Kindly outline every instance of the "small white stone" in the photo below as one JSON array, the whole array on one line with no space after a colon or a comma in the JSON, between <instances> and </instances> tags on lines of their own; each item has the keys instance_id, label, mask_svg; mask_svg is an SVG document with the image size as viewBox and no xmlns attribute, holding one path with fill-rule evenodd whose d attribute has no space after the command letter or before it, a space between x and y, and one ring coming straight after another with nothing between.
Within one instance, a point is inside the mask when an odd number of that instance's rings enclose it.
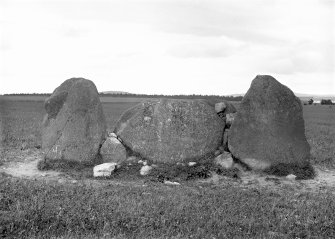
<instances>
[{"instance_id":1,"label":"small white stone","mask_svg":"<svg viewBox=\"0 0 335 239\"><path fill-rule=\"evenodd\" d=\"M117 138L117 135L116 134L112 132L113 133L109 133L108 136L110 137Z\"/></svg>"},{"instance_id":2,"label":"small white stone","mask_svg":"<svg viewBox=\"0 0 335 239\"><path fill-rule=\"evenodd\" d=\"M134 156L131 156L126 159L126 160L130 162L134 162L138 159Z\"/></svg>"},{"instance_id":3,"label":"small white stone","mask_svg":"<svg viewBox=\"0 0 335 239\"><path fill-rule=\"evenodd\" d=\"M113 171L117 168L117 163L105 163L98 165L93 168L93 176L96 177L103 177L110 176Z\"/></svg>"},{"instance_id":4,"label":"small white stone","mask_svg":"<svg viewBox=\"0 0 335 239\"><path fill-rule=\"evenodd\" d=\"M193 166L197 164L196 162L190 162L189 161L188 166Z\"/></svg>"},{"instance_id":5,"label":"small white stone","mask_svg":"<svg viewBox=\"0 0 335 239\"><path fill-rule=\"evenodd\" d=\"M181 184L177 182L165 181L164 180L164 184L169 185L171 185L176 186L181 185Z\"/></svg>"},{"instance_id":6,"label":"small white stone","mask_svg":"<svg viewBox=\"0 0 335 239\"><path fill-rule=\"evenodd\" d=\"M217 156L214 160L215 164L219 165L226 169L228 169L232 168L234 163L233 160L233 159L230 153L226 152L226 153L221 154Z\"/></svg>"},{"instance_id":7,"label":"small white stone","mask_svg":"<svg viewBox=\"0 0 335 239\"><path fill-rule=\"evenodd\" d=\"M147 122L151 120L151 117L145 116L144 118L144 122L145 120Z\"/></svg>"},{"instance_id":8,"label":"small white stone","mask_svg":"<svg viewBox=\"0 0 335 239\"><path fill-rule=\"evenodd\" d=\"M290 174L285 177L289 180L295 180L296 179L296 175L292 174Z\"/></svg>"},{"instance_id":9,"label":"small white stone","mask_svg":"<svg viewBox=\"0 0 335 239\"><path fill-rule=\"evenodd\" d=\"M111 141L111 143L117 144L121 144L121 142L117 139L119 138L109 137L110 138L106 139Z\"/></svg>"},{"instance_id":10,"label":"small white stone","mask_svg":"<svg viewBox=\"0 0 335 239\"><path fill-rule=\"evenodd\" d=\"M64 183L66 181L64 179L60 179L59 178L58 183Z\"/></svg>"},{"instance_id":11,"label":"small white stone","mask_svg":"<svg viewBox=\"0 0 335 239\"><path fill-rule=\"evenodd\" d=\"M149 174L152 169L152 167L147 165L143 166L140 170L140 174L143 176L145 176Z\"/></svg>"}]
</instances>

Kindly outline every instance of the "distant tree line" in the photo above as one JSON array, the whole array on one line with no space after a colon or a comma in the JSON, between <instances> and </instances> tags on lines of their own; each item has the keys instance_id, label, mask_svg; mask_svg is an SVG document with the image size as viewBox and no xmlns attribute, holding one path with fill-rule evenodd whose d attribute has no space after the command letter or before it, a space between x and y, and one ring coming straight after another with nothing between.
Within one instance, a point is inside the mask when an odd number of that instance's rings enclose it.
<instances>
[{"instance_id":1,"label":"distant tree line","mask_svg":"<svg viewBox=\"0 0 335 239\"><path fill-rule=\"evenodd\" d=\"M322 99L320 102L321 105L334 105L335 103L333 103L331 99ZM309 99L311 100L308 100L308 104L311 105L314 103L315 104L316 104L313 99ZM304 103L304 105L307 105L307 103Z\"/></svg>"},{"instance_id":2,"label":"distant tree line","mask_svg":"<svg viewBox=\"0 0 335 239\"><path fill-rule=\"evenodd\" d=\"M320 103L322 104L320 105L332 105L335 104L331 101L333 100L328 99L322 99Z\"/></svg>"},{"instance_id":3,"label":"distant tree line","mask_svg":"<svg viewBox=\"0 0 335 239\"><path fill-rule=\"evenodd\" d=\"M243 97L241 96L229 96L209 95L202 95L198 94L186 95L173 95L153 94L136 94L126 93L128 94L122 93L115 93L109 94L103 93L99 93L100 98L101 97L117 97L132 98L130 97L139 98L163 98L184 99L197 99L218 100L237 101L241 101ZM49 96L52 94L50 93L13 93L9 94L3 94L6 96Z\"/></svg>"},{"instance_id":4,"label":"distant tree line","mask_svg":"<svg viewBox=\"0 0 335 239\"><path fill-rule=\"evenodd\" d=\"M49 96L52 94L50 93L13 93L9 94L4 94L4 96Z\"/></svg>"},{"instance_id":5,"label":"distant tree line","mask_svg":"<svg viewBox=\"0 0 335 239\"><path fill-rule=\"evenodd\" d=\"M153 94L135 94L127 93L129 94L119 93L108 94L104 93L99 93L100 97L123 97L128 98L132 97L137 98L164 98L183 99L198 99L217 100L237 101L241 101L243 97L241 96L229 96L209 95L201 95L197 94L187 95L173 95Z\"/></svg>"}]
</instances>

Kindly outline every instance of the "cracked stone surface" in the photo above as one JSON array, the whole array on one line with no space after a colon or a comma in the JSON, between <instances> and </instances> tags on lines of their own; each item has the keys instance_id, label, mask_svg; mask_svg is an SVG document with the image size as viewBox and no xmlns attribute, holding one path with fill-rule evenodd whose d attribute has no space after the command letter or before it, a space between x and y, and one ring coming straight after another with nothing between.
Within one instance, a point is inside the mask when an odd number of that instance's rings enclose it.
<instances>
[{"instance_id":1,"label":"cracked stone surface","mask_svg":"<svg viewBox=\"0 0 335 239\"><path fill-rule=\"evenodd\" d=\"M162 99L154 101L146 101L125 112L118 121L114 131L118 137L122 140L123 144L146 159L156 162L163 162L167 163L182 162L186 160L196 161L200 158L209 153L214 153L222 141L223 130L226 123L217 116L214 108L205 101L201 100L183 100Z\"/></svg>"}]
</instances>

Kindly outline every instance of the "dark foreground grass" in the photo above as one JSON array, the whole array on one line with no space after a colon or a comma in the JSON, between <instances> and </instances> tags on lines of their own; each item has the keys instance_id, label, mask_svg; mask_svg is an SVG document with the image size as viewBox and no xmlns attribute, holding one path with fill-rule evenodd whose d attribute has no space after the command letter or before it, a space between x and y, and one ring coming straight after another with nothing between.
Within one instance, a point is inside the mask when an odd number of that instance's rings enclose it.
<instances>
[{"instance_id":1,"label":"dark foreground grass","mask_svg":"<svg viewBox=\"0 0 335 239\"><path fill-rule=\"evenodd\" d=\"M319 196L308 194L280 193L265 190L259 191L255 189L249 190L233 186L207 187L183 186L173 187L158 185L154 183L139 187L129 186L108 186L97 188L83 184L69 185L12 179L3 176L0 180L0 235L4 237L23 238L47 238L54 237L77 238L96 238L101 237L114 238L313 238L335 238L335 200L332 194L324 194Z\"/></svg>"},{"instance_id":2,"label":"dark foreground grass","mask_svg":"<svg viewBox=\"0 0 335 239\"><path fill-rule=\"evenodd\" d=\"M263 171L266 173L271 175L282 176L286 176L290 174L294 174L295 175L297 180L300 180L311 179L315 177L315 171L313 167L312 167L310 163L307 163L303 165L291 164L278 164L273 166Z\"/></svg>"}]
</instances>

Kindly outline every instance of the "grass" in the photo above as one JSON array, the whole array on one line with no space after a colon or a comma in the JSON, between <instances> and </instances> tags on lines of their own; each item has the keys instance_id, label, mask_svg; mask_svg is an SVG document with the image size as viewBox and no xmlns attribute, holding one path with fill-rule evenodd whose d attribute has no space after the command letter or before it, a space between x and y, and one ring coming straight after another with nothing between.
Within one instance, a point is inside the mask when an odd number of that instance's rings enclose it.
<instances>
[{"instance_id":1,"label":"grass","mask_svg":"<svg viewBox=\"0 0 335 239\"><path fill-rule=\"evenodd\" d=\"M292 190L289 186L283 187L278 191L267 188L258 188L238 185L235 179L226 179L225 183L216 185L208 183L204 184L194 182L193 177L207 177L206 173L214 169L204 163L187 171L181 166L166 166L154 172L151 177L145 178L135 174L130 178L127 171L118 170L117 177L103 180L100 187L85 183L84 179L92 177L92 168L62 168L78 180L77 184L37 180L16 179L0 173L0 237L17 238L170 238L335 238L335 199L331 191L320 190L320 194ZM1 153L0 164L16 158L23 148L24 154L40 152L38 148L41 144L40 128L44 113L42 101L19 101L0 98L1 113ZM335 150L335 106L304 106L304 114L307 139L311 146L312 163L320 167L334 168ZM123 111L137 103L135 102L102 103L110 132ZM160 175L171 180L184 180L181 186L167 186L159 182ZM218 172L233 178L233 172ZM139 164L129 169L138 172ZM115 184L116 179L121 183Z\"/></svg>"},{"instance_id":2,"label":"grass","mask_svg":"<svg viewBox=\"0 0 335 239\"><path fill-rule=\"evenodd\" d=\"M150 184L141 187L112 185L99 188L83 185L71 185L9 179L2 178L0 182L1 204L1 220L0 233L5 236L25 238L49 238L53 236L77 238L89 237L128 238L255 238L335 238L335 200L333 195L326 193L320 196L301 193L284 195L277 192L265 190L248 190L244 188L231 186L211 187L196 187L192 185L173 187Z\"/></svg>"},{"instance_id":3,"label":"grass","mask_svg":"<svg viewBox=\"0 0 335 239\"><path fill-rule=\"evenodd\" d=\"M335 110L335 106L317 105L310 105L308 106L304 106L305 132L308 141L311 147L312 163L325 167L330 168L335 168Z\"/></svg>"}]
</instances>

